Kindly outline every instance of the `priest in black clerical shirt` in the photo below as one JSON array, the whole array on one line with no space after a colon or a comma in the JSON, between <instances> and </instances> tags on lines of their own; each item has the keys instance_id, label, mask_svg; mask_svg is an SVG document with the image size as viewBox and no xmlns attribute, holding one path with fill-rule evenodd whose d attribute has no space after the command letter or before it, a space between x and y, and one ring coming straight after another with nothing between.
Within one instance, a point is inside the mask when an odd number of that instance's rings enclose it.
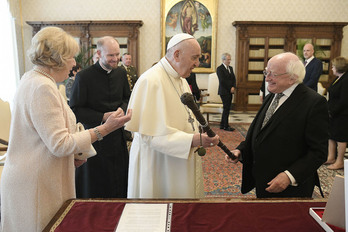
<instances>
[{"instance_id":1,"label":"priest in black clerical shirt","mask_svg":"<svg viewBox=\"0 0 348 232\"><path fill-rule=\"evenodd\" d=\"M86 129L92 128L103 123L107 119L111 112L116 111L119 107L126 111L130 95L130 91L126 71L118 67L118 63L120 58L120 50L118 42L113 37L103 37L97 43L97 52L99 56L99 60L93 65L79 72L74 83L70 100L70 106L76 115L77 121L82 123ZM76 170L76 192L77 198L127 198L127 189L129 156L125 138L124 137L124 129L120 128L106 136L93 144L97 154Z\"/></svg>"}]
</instances>

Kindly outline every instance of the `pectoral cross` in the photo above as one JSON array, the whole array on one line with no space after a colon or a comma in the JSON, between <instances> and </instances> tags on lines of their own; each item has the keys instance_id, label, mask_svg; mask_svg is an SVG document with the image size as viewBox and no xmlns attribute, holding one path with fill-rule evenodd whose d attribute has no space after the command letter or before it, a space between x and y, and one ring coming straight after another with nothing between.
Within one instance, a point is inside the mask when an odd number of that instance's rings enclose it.
<instances>
[{"instance_id":1,"label":"pectoral cross","mask_svg":"<svg viewBox=\"0 0 348 232\"><path fill-rule=\"evenodd\" d=\"M189 115L188 122L191 123L193 131L195 131L194 124L193 124L195 120L192 118L190 112Z\"/></svg>"}]
</instances>

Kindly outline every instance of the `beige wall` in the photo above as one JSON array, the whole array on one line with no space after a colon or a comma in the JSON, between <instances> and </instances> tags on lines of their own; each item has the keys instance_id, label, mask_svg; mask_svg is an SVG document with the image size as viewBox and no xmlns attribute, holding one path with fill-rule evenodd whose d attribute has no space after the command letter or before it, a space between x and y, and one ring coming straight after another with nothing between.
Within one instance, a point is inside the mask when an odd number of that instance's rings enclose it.
<instances>
[{"instance_id":1,"label":"beige wall","mask_svg":"<svg viewBox=\"0 0 348 232\"><path fill-rule=\"evenodd\" d=\"M31 34L31 27L26 24L25 21L44 21L67 20L141 20L145 23L140 29L140 65L139 69L140 73L146 71L152 64L160 59L161 50L160 21L161 13L160 8L162 0L76 0L72 1L68 0L11 0L11 5L21 6L22 12L24 49L20 46L21 51L27 50L30 44ZM348 22L348 0L315 0L311 1L293 0L219 0L218 9L217 50L216 66L220 64L220 54L227 52L231 53L233 67L235 62L235 44L236 40L235 29L232 25L232 21L304 21L333 22ZM344 35L342 47L342 55L348 57L348 27L344 27ZM198 75L198 83L202 89L206 86L206 82L207 74ZM32 67L29 61L25 61L25 68L22 61L21 74ZM20 28L21 21L19 17L20 13L17 11L15 15L17 18L17 29Z\"/></svg>"}]
</instances>

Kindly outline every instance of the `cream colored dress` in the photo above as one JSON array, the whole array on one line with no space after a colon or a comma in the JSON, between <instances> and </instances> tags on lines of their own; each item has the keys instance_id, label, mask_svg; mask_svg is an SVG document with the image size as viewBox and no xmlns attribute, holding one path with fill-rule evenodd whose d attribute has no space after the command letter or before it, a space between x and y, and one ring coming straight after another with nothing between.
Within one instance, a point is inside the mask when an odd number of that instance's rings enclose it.
<instances>
[{"instance_id":1,"label":"cream colored dress","mask_svg":"<svg viewBox=\"0 0 348 232\"><path fill-rule=\"evenodd\" d=\"M13 107L8 153L1 179L1 223L3 232L26 231L42 231L65 201L75 197L75 183L74 153L89 151L91 144L91 139L88 131L73 134L76 129L76 118L59 92L55 83L48 78L34 71L30 71L23 76L18 88Z\"/></svg>"},{"instance_id":2,"label":"cream colored dress","mask_svg":"<svg viewBox=\"0 0 348 232\"><path fill-rule=\"evenodd\" d=\"M130 161L128 185L128 198L199 198L204 196L201 159L194 151L191 147L192 139L194 133L198 133L198 125L196 121L194 122L195 131L193 131L192 126L188 121L189 116L186 108L181 102L180 97L183 92L191 92L186 80L180 77L178 73L174 70L166 59L162 58L160 62L143 74L138 80L133 90L130 100L128 108L133 110L132 119L126 125L126 130L135 132L130 152ZM194 117L191 111L188 112Z\"/></svg>"}]
</instances>

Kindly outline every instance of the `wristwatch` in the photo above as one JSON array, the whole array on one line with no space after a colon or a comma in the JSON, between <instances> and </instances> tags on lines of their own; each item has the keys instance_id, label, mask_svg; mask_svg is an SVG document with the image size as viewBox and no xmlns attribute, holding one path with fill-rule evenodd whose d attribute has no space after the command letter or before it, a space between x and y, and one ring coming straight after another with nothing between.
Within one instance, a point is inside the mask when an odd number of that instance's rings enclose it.
<instances>
[{"instance_id":1,"label":"wristwatch","mask_svg":"<svg viewBox=\"0 0 348 232\"><path fill-rule=\"evenodd\" d=\"M93 130L97 137L98 142L99 141L103 140L103 136L102 135L96 126Z\"/></svg>"}]
</instances>

